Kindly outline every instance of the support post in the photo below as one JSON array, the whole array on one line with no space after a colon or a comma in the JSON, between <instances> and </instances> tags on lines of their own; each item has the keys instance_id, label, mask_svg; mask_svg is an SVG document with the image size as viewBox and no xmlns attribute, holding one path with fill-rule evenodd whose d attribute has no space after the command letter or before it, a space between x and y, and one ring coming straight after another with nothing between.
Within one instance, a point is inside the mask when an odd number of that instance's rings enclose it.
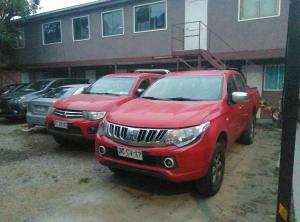
<instances>
[{"instance_id":1,"label":"support post","mask_svg":"<svg viewBox=\"0 0 300 222\"><path fill-rule=\"evenodd\" d=\"M198 55L198 63L197 68L200 70L202 67L202 59L201 55Z\"/></svg>"},{"instance_id":2,"label":"support post","mask_svg":"<svg viewBox=\"0 0 300 222\"><path fill-rule=\"evenodd\" d=\"M286 67L283 97L283 118L282 116L283 123L282 130L281 151L280 166L278 192L276 222L286 222L291 221L290 213L291 205L292 189L293 175L294 157L295 147L296 131L298 111L299 89L300 61L299 53L300 55L300 0L291 0L289 14L288 32L286 52Z\"/></svg>"},{"instance_id":3,"label":"support post","mask_svg":"<svg viewBox=\"0 0 300 222\"><path fill-rule=\"evenodd\" d=\"M72 69L69 65L68 67L68 77L70 78L72 74Z\"/></svg>"}]
</instances>

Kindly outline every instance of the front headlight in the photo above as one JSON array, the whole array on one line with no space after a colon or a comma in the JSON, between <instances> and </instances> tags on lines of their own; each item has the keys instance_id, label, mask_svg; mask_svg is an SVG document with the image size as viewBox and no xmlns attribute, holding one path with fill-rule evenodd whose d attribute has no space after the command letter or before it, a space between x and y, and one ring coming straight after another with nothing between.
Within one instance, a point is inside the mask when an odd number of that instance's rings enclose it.
<instances>
[{"instance_id":1,"label":"front headlight","mask_svg":"<svg viewBox=\"0 0 300 222\"><path fill-rule=\"evenodd\" d=\"M107 112L95 112L87 111L83 111L83 117L86 119L91 120L93 121L98 120L104 117L106 113Z\"/></svg>"},{"instance_id":2,"label":"front headlight","mask_svg":"<svg viewBox=\"0 0 300 222\"><path fill-rule=\"evenodd\" d=\"M55 108L52 106L50 106L48 110L48 114L51 115L55 112Z\"/></svg>"},{"instance_id":3,"label":"front headlight","mask_svg":"<svg viewBox=\"0 0 300 222\"><path fill-rule=\"evenodd\" d=\"M169 130L167 134L165 135L164 140L165 144L168 145L174 145L178 147L182 147L187 145L193 142L197 139L202 137L204 134L204 133L210 125L210 122L206 122L198 126L187 128L181 129Z\"/></svg>"},{"instance_id":4,"label":"front headlight","mask_svg":"<svg viewBox=\"0 0 300 222\"><path fill-rule=\"evenodd\" d=\"M101 136L106 136L108 131L108 125L109 125L106 119L104 119L99 125L98 130L98 134Z\"/></svg>"}]
</instances>

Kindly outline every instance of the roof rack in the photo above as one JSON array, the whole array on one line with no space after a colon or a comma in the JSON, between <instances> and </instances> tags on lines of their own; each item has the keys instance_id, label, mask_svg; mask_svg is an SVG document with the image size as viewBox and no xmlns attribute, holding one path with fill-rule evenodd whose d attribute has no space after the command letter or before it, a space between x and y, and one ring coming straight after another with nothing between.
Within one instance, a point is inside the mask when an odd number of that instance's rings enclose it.
<instances>
[{"instance_id":1,"label":"roof rack","mask_svg":"<svg viewBox=\"0 0 300 222\"><path fill-rule=\"evenodd\" d=\"M164 69L140 69L133 71L136 73L152 73L163 74L167 74L171 72L170 70Z\"/></svg>"}]
</instances>

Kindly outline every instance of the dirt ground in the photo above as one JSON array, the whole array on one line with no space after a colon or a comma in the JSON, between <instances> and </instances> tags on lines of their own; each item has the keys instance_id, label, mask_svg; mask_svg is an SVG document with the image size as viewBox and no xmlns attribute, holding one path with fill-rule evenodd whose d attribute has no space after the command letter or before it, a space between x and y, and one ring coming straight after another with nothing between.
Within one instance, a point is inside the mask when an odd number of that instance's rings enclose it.
<instances>
[{"instance_id":1,"label":"dirt ground","mask_svg":"<svg viewBox=\"0 0 300 222\"><path fill-rule=\"evenodd\" d=\"M33 132L25 132L21 131L23 123L13 124L0 118L0 221L47 222L53 222L110 221L114 222L127 221L178 221L187 222L191 221L211 222L218 221L227 222L258 221L274 221L276 204L278 163L280 144L280 132L269 125L259 124L257 128L255 143L250 146L236 144L227 150L225 176L222 188L216 196L207 199L198 195L194 188L192 183L174 184L139 175L127 174L116 176L104 167L96 163L93 151L89 146L60 147L45 131Z\"/></svg>"}]
</instances>

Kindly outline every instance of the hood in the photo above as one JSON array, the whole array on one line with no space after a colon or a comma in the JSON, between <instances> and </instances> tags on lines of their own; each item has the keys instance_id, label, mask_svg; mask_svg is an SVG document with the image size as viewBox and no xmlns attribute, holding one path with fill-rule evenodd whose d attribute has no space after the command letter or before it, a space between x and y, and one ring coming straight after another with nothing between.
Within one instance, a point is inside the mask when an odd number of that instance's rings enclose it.
<instances>
[{"instance_id":1,"label":"hood","mask_svg":"<svg viewBox=\"0 0 300 222\"><path fill-rule=\"evenodd\" d=\"M132 99L132 97L126 96L113 96L99 95L83 94L79 94L81 95L76 95L59 100L54 104L54 107L59 109L87 111L103 111L107 112L115 107L120 105Z\"/></svg>"},{"instance_id":2,"label":"hood","mask_svg":"<svg viewBox=\"0 0 300 222\"><path fill-rule=\"evenodd\" d=\"M37 98L39 99L35 99L30 102L30 105L34 105L45 106L49 106L55 102L57 101L57 99L45 98Z\"/></svg>"},{"instance_id":3,"label":"hood","mask_svg":"<svg viewBox=\"0 0 300 222\"><path fill-rule=\"evenodd\" d=\"M193 126L198 125L213 118L214 117L209 115L219 115L220 109L220 101L199 101L195 102L185 101L165 101L153 100L141 99L137 99L127 103L123 105L115 111L111 112L107 117L107 120L117 124L135 127L148 128L181 128Z\"/></svg>"}]
</instances>

